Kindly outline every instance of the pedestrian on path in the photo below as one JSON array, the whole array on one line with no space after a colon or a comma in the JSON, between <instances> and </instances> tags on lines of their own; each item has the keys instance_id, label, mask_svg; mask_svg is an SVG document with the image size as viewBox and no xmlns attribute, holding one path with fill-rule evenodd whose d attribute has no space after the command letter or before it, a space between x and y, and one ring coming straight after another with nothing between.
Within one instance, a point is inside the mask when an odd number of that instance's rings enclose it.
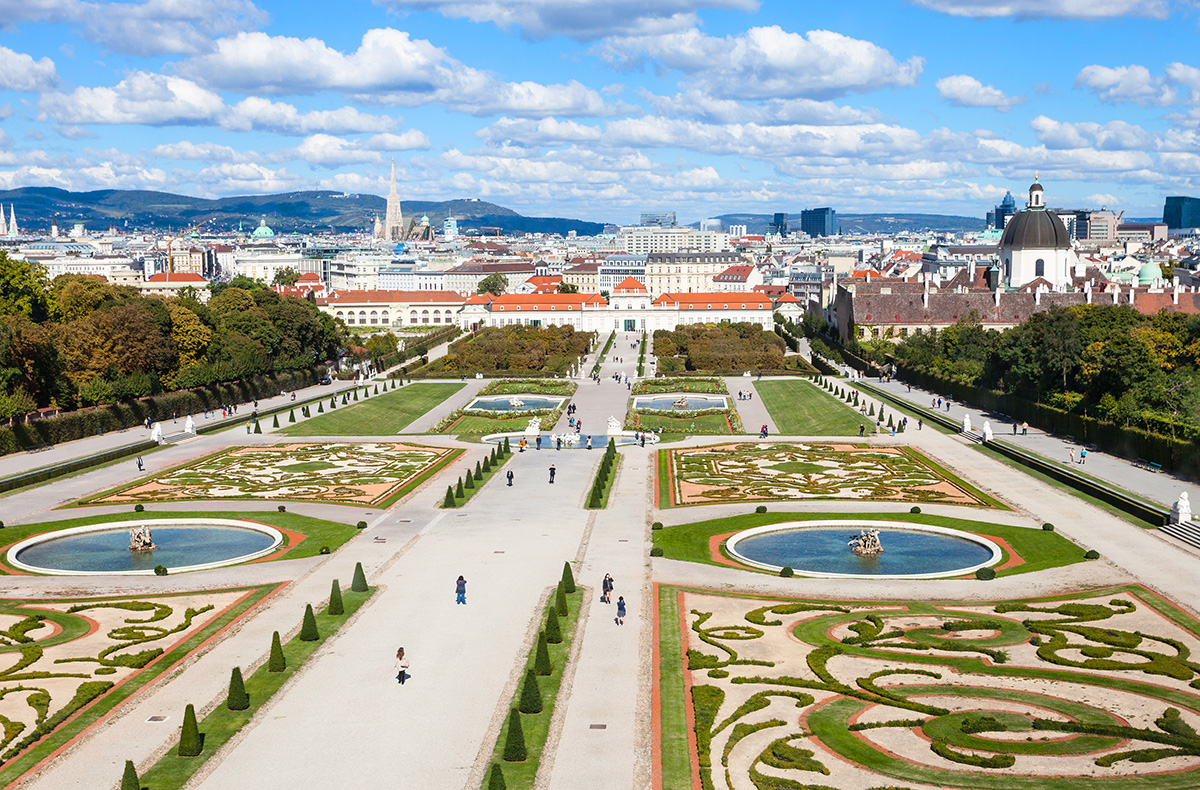
<instances>
[{"instance_id":1,"label":"pedestrian on path","mask_svg":"<svg viewBox=\"0 0 1200 790\"><path fill-rule=\"evenodd\" d=\"M918 431L922 430L923 426L923 421L920 417L918 420Z\"/></svg>"},{"instance_id":2,"label":"pedestrian on path","mask_svg":"<svg viewBox=\"0 0 1200 790\"><path fill-rule=\"evenodd\" d=\"M509 488L513 486L514 473L511 469L507 471L507 484Z\"/></svg>"},{"instance_id":3,"label":"pedestrian on path","mask_svg":"<svg viewBox=\"0 0 1200 790\"><path fill-rule=\"evenodd\" d=\"M406 678L406 672L410 665L409 660L406 656L404 647L400 647L396 653L395 666L397 670L397 679L399 684L404 685Z\"/></svg>"},{"instance_id":4,"label":"pedestrian on path","mask_svg":"<svg viewBox=\"0 0 1200 790\"><path fill-rule=\"evenodd\" d=\"M1029 427L1027 422L1023 421L1021 425L1022 435L1027 435L1028 431L1028 427Z\"/></svg>"},{"instance_id":5,"label":"pedestrian on path","mask_svg":"<svg viewBox=\"0 0 1200 790\"><path fill-rule=\"evenodd\" d=\"M623 625L623 622L626 615L626 605L623 596L618 598L616 620L617 625Z\"/></svg>"},{"instance_id":6,"label":"pedestrian on path","mask_svg":"<svg viewBox=\"0 0 1200 790\"><path fill-rule=\"evenodd\" d=\"M466 604L466 580L461 574L456 581L456 604Z\"/></svg>"},{"instance_id":7,"label":"pedestrian on path","mask_svg":"<svg viewBox=\"0 0 1200 790\"><path fill-rule=\"evenodd\" d=\"M552 464L549 468L549 484L554 484L556 471L555 466Z\"/></svg>"},{"instance_id":8,"label":"pedestrian on path","mask_svg":"<svg viewBox=\"0 0 1200 790\"><path fill-rule=\"evenodd\" d=\"M606 573L602 583L602 591L601 602L608 604L611 603L611 592L614 587L614 581L610 574Z\"/></svg>"},{"instance_id":9,"label":"pedestrian on path","mask_svg":"<svg viewBox=\"0 0 1200 790\"><path fill-rule=\"evenodd\" d=\"M592 449L592 436L588 434L586 447L587 451Z\"/></svg>"},{"instance_id":10,"label":"pedestrian on path","mask_svg":"<svg viewBox=\"0 0 1200 790\"><path fill-rule=\"evenodd\" d=\"M1075 463L1075 452L1074 448L1070 448L1069 453L1070 463L1073 464Z\"/></svg>"},{"instance_id":11,"label":"pedestrian on path","mask_svg":"<svg viewBox=\"0 0 1200 790\"><path fill-rule=\"evenodd\" d=\"M1079 464L1082 465L1086 464L1087 450L1085 449L1081 449L1080 454Z\"/></svg>"},{"instance_id":12,"label":"pedestrian on path","mask_svg":"<svg viewBox=\"0 0 1200 790\"><path fill-rule=\"evenodd\" d=\"M536 439L536 448L539 452L542 442L542 438L539 433Z\"/></svg>"},{"instance_id":13,"label":"pedestrian on path","mask_svg":"<svg viewBox=\"0 0 1200 790\"><path fill-rule=\"evenodd\" d=\"M859 436L863 437L865 433L865 425L860 423Z\"/></svg>"},{"instance_id":14,"label":"pedestrian on path","mask_svg":"<svg viewBox=\"0 0 1200 790\"><path fill-rule=\"evenodd\" d=\"M140 455L136 460L137 468L139 472L142 472L144 469L143 459Z\"/></svg>"}]
</instances>

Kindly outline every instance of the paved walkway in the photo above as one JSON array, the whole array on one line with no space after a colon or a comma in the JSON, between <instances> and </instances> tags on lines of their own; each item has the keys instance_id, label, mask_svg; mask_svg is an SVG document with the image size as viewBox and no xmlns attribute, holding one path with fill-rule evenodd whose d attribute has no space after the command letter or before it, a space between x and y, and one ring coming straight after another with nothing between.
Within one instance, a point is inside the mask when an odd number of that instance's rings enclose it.
<instances>
[{"instance_id":1,"label":"paved walkway","mask_svg":"<svg viewBox=\"0 0 1200 790\"><path fill-rule=\"evenodd\" d=\"M965 406L953 401L949 412L940 412L960 423L964 415L970 415L973 429L980 432L985 421L990 421L996 438L1038 454L1050 460L1070 464L1070 452L1074 450L1076 462L1073 468L1169 508L1182 491L1187 491L1192 502L1200 501L1200 486L1195 481L1179 478L1167 472L1156 472L1135 466L1128 459L1098 450L1088 449L1086 464L1078 464L1080 452L1085 446L1031 427L1026 435L1012 435L1012 420L1008 417ZM867 382L911 403L927 408L938 395L900 381L881 382L870 378Z\"/></svg>"},{"instance_id":2,"label":"paved walkway","mask_svg":"<svg viewBox=\"0 0 1200 790\"><path fill-rule=\"evenodd\" d=\"M730 403L737 411L746 433L757 435L761 426L765 424L768 428L770 436L774 436L778 429L754 385L755 379L747 377L726 377L724 380L729 392ZM747 400L738 400L738 392L751 393L751 398Z\"/></svg>"}]
</instances>

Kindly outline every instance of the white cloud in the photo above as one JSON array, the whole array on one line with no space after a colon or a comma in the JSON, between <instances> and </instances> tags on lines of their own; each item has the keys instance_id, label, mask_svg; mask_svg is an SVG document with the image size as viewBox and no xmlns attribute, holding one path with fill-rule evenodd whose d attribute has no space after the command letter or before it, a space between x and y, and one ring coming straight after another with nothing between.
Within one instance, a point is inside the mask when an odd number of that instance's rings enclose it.
<instances>
[{"instance_id":1,"label":"white cloud","mask_svg":"<svg viewBox=\"0 0 1200 790\"><path fill-rule=\"evenodd\" d=\"M181 141L176 143L162 144L152 148L147 151L148 156L177 160L185 160L212 162L224 162L237 163L254 161L260 157L252 152L241 151L229 146L207 142L197 143L189 141Z\"/></svg>"},{"instance_id":2,"label":"white cloud","mask_svg":"<svg viewBox=\"0 0 1200 790\"><path fill-rule=\"evenodd\" d=\"M304 186L304 182L284 169L273 170L260 164L248 163L223 163L204 168L197 172L188 174L195 182L203 185L214 195L264 194L291 191Z\"/></svg>"},{"instance_id":3,"label":"white cloud","mask_svg":"<svg viewBox=\"0 0 1200 790\"><path fill-rule=\"evenodd\" d=\"M1094 148L1100 150L1161 150L1161 144L1157 137L1139 126L1122 121L1114 121L1103 124L1088 122L1069 123L1056 121L1045 116L1038 116L1030 122L1040 142L1052 149Z\"/></svg>"},{"instance_id":4,"label":"white cloud","mask_svg":"<svg viewBox=\"0 0 1200 790\"><path fill-rule=\"evenodd\" d=\"M1108 207L1113 206L1120 205L1124 202L1117 196L1107 193L1096 193L1084 197L1082 201L1085 205L1102 206Z\"/></svg>"},{"instance_id":5,"label":"white cloud","mask_svg":"<svg viewBox=\"0 0 1200 790\"><path fill-rule=\"evenodd\" d=\"M576 81L546 85L534 82L504 82L483 71L466 66L426 40L412 39L407 32L386 28L366 31L356 52L342 53L316 38L303 39L248 32L216 41L214 51L182 62L178 73L215 88L259 93L298 94L339 91L357 101L413 106L432 102L475 115L514 114L535 117L554 115L609 115L627 109L608 105L598 92Z\"/></svg>"},{"instance_id":6,"label":"white cloud","mask_svg":"<svg viewBox=\"0 0 1200 790\"><path fill-rule=\"evenodd\" d=\"M79 87L69 94L57 93L44 94L39 103L39 119L51 119L64 125L115 124L218 126L231 131L271 131L283 134L295 134L390 131L397 123L389 117L366 114L353 107L344 107L334 110L302 112L292 105L249 96L230 108L218 94L184 78L139 71L133 73L113 87Z\"/></svg>"},{"instance_id":7,"label":"white cloud","mask_svg":"<svg viewBox=\"0 0 1200 790\"><path fill-rule=\"evenodd\" d=\"M338 137L325 134L317 134L307 138L295 148L277 152L273 157L278 161L287 161L298 159L311 164L329 167L338 167L349 164L374 163L382 160L378 152L365 150L354 142Z\"/></svg>"},{"instance_id":8,"label":"white cloud","mask_svg":"<svg viewBox=\"0 0 1200 790\"><path fill-rule=\"evenodd\" d=\"M759 0L609 0L605 2L591 2L587 0L375 0L382 5L406 10L434 10L447 17L468 19L474 22L491 22L503 29L518 27L528 36L541 39L556 35L562 35L581 40L594 40L616 35L653 34L694 26L697 21L696 11L700 9L728 9L754 13L759 7Z\"/></svg>"},{"instance_id":9,"label":"white cloud","mask_svg":"<svg viewBox=\"0 0 1200 790\"><path fill-rule=\"evenodd\" d=\"M1076 87L1084 87L1096 94L1102 101L1115 103L1128 102L1151 106L1166 106L1175 102L1178 93L1162 78L1153 76L1147 68L1139 65L1123 66L1114 68L1097 65L1088 65L1081 70L1075 80Z\"/></svg>"},{"instance_id":10,"label":"white cloud","mask_svg":"<svg viewBox=\"0 0 1200 790\"><path fill-rule=\"evenodd\" d=\"M978 108L991 108L1001 112L1006 112L1014 106L1025 101L1024 97L1007 95L1002 91L990 85L983 85L978 79L961 73L939 79L936 84L939 95L942 99L956 106Z\"/></svg>"},{"instance_id":11,"label":"white cloud","mask_svg":"<svg viewBox=\"0 0 1200 790\"><path fill-rule=\"evenodd\" d=\"M671 117L696 119L712 123L735 123L840 125L870 123L878 120L878 113L838 105L832 102L801 98L795 99L771 99L756 103L748 103L732 99L716 98L696 89L670 96L659 96L644 91L643 96L658 114Z\"/></svg>"},{"instance_id":12,"label":"white cloud","mask_svg":"<svg viewBox=\"0 0 1200 790\"><path fill-rule=\"evenodd\" d=\"M612 39L597 45L594 51L607 62L619 68L637 68L647 62L685 74L690 88L722 98L762 99L777 98L828 98L855 92L867 92L889 87L915 86L923 69L923 60L916 56L902 63L879 45L826 30L813 30L805 34L791 33L777 26L752 28L743 34L723 37L706 36L696 29L653 36L641 36Z\"/></svg>"},{"instance_id":13,"label":"white cloud","mask_svg":"<svg viewBox=\"0 0 1200 790\"><path fill-rule=\"evenodd\" d=\"M36 60L28 54L17 52L6 47L0 46L0 90L8 90L30 92L38 92L52 88L59 80L54 62L46 57Z\"/></svg>"},{"instance_id":14,"label":"white cloud","mask_svg":"<svg viewBox=\"0 0 1200 790\"><path fill-rule=\"evenodd\" d=\"M536 120L515 119L504 117L476 132L477 137L497 143L514 143L533 146L552 146L567 143L595 142L601 138L602 132L600 128L583 124L576 121L560 121L554 118L547 118Z\"/></svg>"},{"instance_id":15,"label":"white cloud","mask_svg":"<svg viewBox=\"0 0 1200 790\"><path fill-rule=\"evenodd\" d=\"M70 0L0 0L0 28L7 28L23 22L47 22L72 24L86 38L112 51L135 55L150 55L164 53L192 54L207 49L213 36L229 34L265 23L268 16L248 0L147 0L143 2L126 2L100 3Z\"/></svg>"},{"instance_id":16,"label":"white cloud","mask_svg":"<svg viewBox=\"0 0 1200 790\"><path fill-rule=\"evenodd\" d=\"M376 134L364 141L363 146L369 150L380 151L396 151L425 150L430 148L430 140L422 131L410 129L398 135L391 133Z\"/></svg>"},{"instance_id":17,"label":"white cloud","mask_svg":"<svg viewBox=\"0 0 1200 790\"><path fill-rule=\"evenodd\" d=\"M986 18L1005 17L1024 18L1101 19L1128 16L1163 18L1169 13L1172 3L1162 0L909 0L919 6L951 15Z\"/></svg>"}]
</instances>

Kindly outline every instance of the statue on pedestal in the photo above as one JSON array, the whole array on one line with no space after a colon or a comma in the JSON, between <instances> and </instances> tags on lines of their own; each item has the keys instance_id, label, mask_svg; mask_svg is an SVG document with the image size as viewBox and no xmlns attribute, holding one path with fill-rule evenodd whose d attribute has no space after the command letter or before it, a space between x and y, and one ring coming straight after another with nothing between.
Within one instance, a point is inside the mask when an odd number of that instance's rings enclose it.
<instances>
[{"instance_id":1,"label":"statue on pedestal","mask_svg":"<svg viewBox=\"0 0 1200 790\"><path fill-rule=\"evenodd\" d=\"M879 539L879 529L872 529L862 528L859 535L851 539L847 544L856 555L861 556L873 556L882 554L884 550Z\"/></svg>"},{"instance_id":2,"label":"statue on pedestal","mask_svg":"<svg viewBox=\"0 0 1200 790\"><path fill-rule=\"evenodd\" d=\"M1192 516L1189 494L1186 491L1181 493L1173 505L1168 519L1169 523L1178 524L1190 521Z\"/></svg>"},{"instance_id":3,"label":"statue on pedestal","mask_svg":"<svg viewBox=\"0 0 1200 790\"><path fill-rule=\"evenodd\" d=\"M535 435L540 433L541 429L541 419L538 417L531 417L527 426L524 432L526 434Z\"/></svg>"},{"instance_id":4,"label":"statue on pedestal","mask_svg":"<svg viewBox=\"0 0 1200 790\"><path fill-rule=\"evenodd\" d=\"M185 425L185 432L191 435L196 435L197 432L194 420L192 416L188 415Z\"/></svg>"},{"instance_id":5,"label":"statue on pedestal","mask_svg":"<svg viewBox=\"0 0 1200 790\"><path fill-rule=\"evenodd\" d=\"M153 425L150 439L159 444L163 444L163 436L161 423L155 422Z\"/></svg>"},{"instance_id":6,"label":"statue on pedestal","mask_svg":"<svg viewBox=\"0 0 1200 790\"><path fill-rule=\"evenodd\" d=\"M962 425L962 431L965 433L970 433L972 430L972 426L969 414L965 414L963 418Z\"/></svg>"},{"instance_id":7,"label":"statue on pedestal","mask_svg":"<svg viewBox=\"0 0 1200 790\"><path fill-rule=\"evenodd\" d=\"M609 415L607 423L608 427L608 431L610 434L614 434L622 430L622 424L616 417Z\"/></svg>"},{"instance_id":8,"label":"statue on pedestal","mask_svg":"<svg viewBox=\"0 0 1200 790\"><path fill-rule=\"evenodd\" d=\"M129 550L135 552L153 551L157 545L153 543L149 526L144 525L142 526L129 530L130 542Z\"/></svg>"},{"instance_id":9,"label":"statue on pedestal","mask_svg":"<svg viewBox=\"0 0 1200 790\"><path fill-rule=\"evenodd\" d=\"M983 428L983 438L984 442L991 442L993 438L993 432L989 421L985 421Z\"/></svg>"}]
</instances>

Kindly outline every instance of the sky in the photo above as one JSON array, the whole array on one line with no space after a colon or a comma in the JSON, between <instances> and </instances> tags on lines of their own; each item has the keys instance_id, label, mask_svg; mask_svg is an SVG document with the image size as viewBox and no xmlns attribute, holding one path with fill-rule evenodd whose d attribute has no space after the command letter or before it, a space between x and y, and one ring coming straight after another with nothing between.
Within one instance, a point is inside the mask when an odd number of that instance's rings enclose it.
<instances>
[{"instance_id":1,"label":"sky","mask_svg":"<svg viewBox=\"0 0 1200 790\"><path fill-rule=\"evenodd\" d=\"M643 211L676 211L682 222L733 212L764 213L830 205L844 213L942 213L981 216L1011 189L1021 205L1036 173L1053 207L1123 209L1127 217L1160 217L1165 195L1200 194L1200 4L1200 0L526 0L345 0L329 3L260 0L0 0L0 189L49 185L71 190L148 189L211 197L318 189L385 195L393 159L402 199L482 198L526 213L629 224Z\"/></svg>"}]
</instances>

